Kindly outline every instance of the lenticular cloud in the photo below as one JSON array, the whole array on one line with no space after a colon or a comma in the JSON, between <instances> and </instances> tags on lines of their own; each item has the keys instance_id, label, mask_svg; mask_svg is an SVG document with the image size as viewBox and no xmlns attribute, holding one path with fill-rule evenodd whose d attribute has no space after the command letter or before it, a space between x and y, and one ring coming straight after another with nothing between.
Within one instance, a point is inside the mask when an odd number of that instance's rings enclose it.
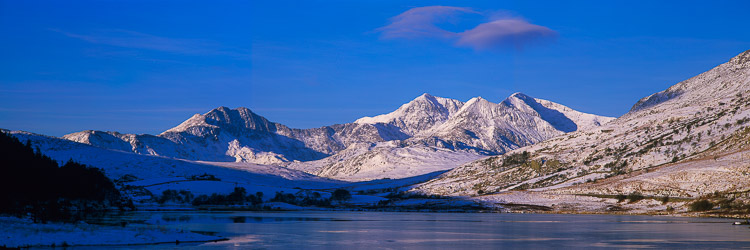
<instances>
[{"instance_id":1,"label":"lenticular cloud","mask_svg":"<svg viewBox=\"0 0 750 250\"><path fill-rule=\"evenodd\" d=\"M520 49L527 44L553 38L558 34L556 32L546 27L532 24L520 19L503 19L481 24L472 29L460 33L460 37L456 44L460 46L468 46L478 50L502 47L511 47Z\"/></svg>"},{"instance_id":2,"label":"lenticular cloud","mask_svg":"<svg viewBox=\"0 0 750 250\"><path fill-rule=\"evenodd\" d=\"M412 8L390 19L390 24L377 29L383 39L413 39L417 38L446 39L455 41L454 45L464 47L470 47L476 50L483 50L505 48L521 49L528 44L550 40L557 36L557 32L546 27L530 23L524 19L516 18L508 18L494 19L488 22L482 23L471 29L461 32L452 32L439 27L437 25L461 14L482 14L469 8L446 6L429 6Z\"/></svg>"},{"instance_id":3,"label":"lenticular cloud","mask_svg":"<svg viewBox=\"0 0 750 250\"><path fill-rule=\"evenodd\" d=\"M410 9L390 19L390 24L376 30L380 31L383 38L390 39L407 38L405 39L424 38L443 38L456 36L456 33L439 28L436 24L440 23L461 13L478 13L468 8L447 6L429 6L425 7L419 7Z\"/></svg>"}]
</instances>

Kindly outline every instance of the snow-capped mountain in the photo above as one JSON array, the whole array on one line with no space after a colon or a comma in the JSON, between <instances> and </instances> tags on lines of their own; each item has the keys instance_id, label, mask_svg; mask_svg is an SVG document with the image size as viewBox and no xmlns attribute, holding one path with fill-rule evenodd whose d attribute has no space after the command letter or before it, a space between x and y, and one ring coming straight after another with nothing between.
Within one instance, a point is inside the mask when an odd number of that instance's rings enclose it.
<instances>
[{"instance_id":1,"label":"snow-capped mountain","mask_svg":"<svg viewBox=\"0 0 750 250\"><path fill-rule=\"evenodd\" d=\"M705 160L705 152L715 152L712 156L715 162L735 152L728 149L715 151L717 147L742 133L750 122L750 51L745 51L727 62L699 75L676 84L672 87L639 100L627 114L598 128L574 132L509 152L504 156L496 156L475 161L452 170L416 189L421 192L458 195L499 194L512 190L529 190L564 193L592 193L612 195L635 191L657 195L669 194L694 195L738 189L733 185L712 185L721 181L710 177L720 178L726 174L726 167L704 162L702 166L715 166L702 169L701 175L682 171L695 165L691 162ZM608 178L619 178L626 175L626 182L634 185L600 186L593 188L578 188L592 185L583 183ZM654 180L648 185L627 178L652 172L666 171L661 175L649 174L655 178L673 178L672 182L665 180ZM705 190L681 190L677 181L701 183ZM750 165L750 160L735 162L741 166ZM734 174L744 176L740 170L734 169Z\"/></svg>"},{"instance_id":2,"label":"snow-capped mountain","mask_svg":"<svg viewBox=\"0 0 750 250\"><path fill-rule=\"evenodd\" d=\"M516 148L532 144L569 132L589 129L608 122L614 118L598 116L579 112L562 105L548 101L533 98L521 93L516 93L499 103L493 103L481 97L472 98L451 115L447 121L414 137L410 140L426 145L458 149L468 149L487 154L500 154Z\"/></svg>"},{"instance_id":3,"label":"snow-capped mountain","mask_svg":"<svg viewBox=\"0 0 750 250\"><path fill-rule=\"evenodd\" d=\"M269 121L245 108L232 109L221 107L204 114L197 114L176 127L157 135L136 135L113 132L85 131L66 135L64 140L21 132L12 132L17 137L30 141L56 160L75 159L85 163L104 167L108 175L117 178L136 173L142 187L151 187L154 182L161 188L197 184L191 177L209 172L225 181L215 183L219 189L226 190L237 184L282 190L299 183L316 188L332 188L345 183L321 177L352 181L418 176L419 182L435 177L421 184L409 183L411 191L428 194L455 195L492 205L520 203L570 211L606 212L613 208L637 211L686 210L689 199L720 199L750 203L750 76L750 49L715 68L637 101L628 113L616 119L578 112L562 105L516 93L497 104L477 96L466 102L424 94L389 114L362 118L352 123L309 129L294 129ZM622 204L611 197L638 192L654 202L633 202ZM655 197L678 197L679 201L672 203L654 201ZM261 165L247 162L274 163L282 166Z\"/></svg>"},{"instance_id":4,"label":"snow-capped mountain","mask_svg":"<svg viewBox=\"0 0 750 250\"><path fill-rule=\"evenodd\" d=\"M446 121L465 104L460 101L452 99L439 97L435 97L426 93L403 105L393 112L373 117L364 117L357 120L353 123L364 124L388 124L399 128L404 133L413 136L419 133L427 130Z\"/></svg>"},{"instance_id":5,"label":"snow-capped mountain","mask_svg":"<svg viewBox=\"0 0 750 250\"><path fill-rule=\"evenodd\" d=\"M305 164L292 163L290 167L330 177L343 178L370 172L366 178L404 177L399 169L412 169L408 173L416 175L432 171L449 169L484 155L501 154L509 150L538 142L568 132L594 127L613 119L575 111L562 105L516 93L500 103L492 103L480 97L474 98L465 103L457 100L423 94L391 113L373 117L364 117L354 122L309 129L295 129L269 121L246 108L232 109L221 107L202 114L197 114L177 126L157 135L139 135L97 131L86 131L65 135L65 139L110 149L190 160L247 162L265 164L288 164L292 162L310 162ZM430 159L446 159L439 164Z\"/></svg>"},{"instance_id":6,"label":"snow-capped mountain","mask_svg":"<svg viewBox=\"0 0 750 250\"><path fill-rule=\"evenodd\" d=\"M354 143L386 141L408 137L395 127L384 124L342 124L310 129L292 129L280 124L271 122L246 108L230 109L223 106L203 114L196 114L181 124L156 136L148 135L121 134L116 132L86 131L65 135L63 138L104 148L130 151L141 154L157 155L190 160L250 162L265 164L273 164L291 161L305 161L321 159L341 150Z\"/></svg>"},{"instance_id":7,"label":"snow-capped mountain","mask_svg":"<svg viewBox=\"0 0 750 250\"><path fill-rule=\"evenodd\" d=\"M501 154L509 150L539 142L567 132L596 127L613 119L579 112L559 104L539 99L535 99L521 93L515 93L500 103L493 103L480 97L474 98L465 103L454 100L430 96L426 94L403 106L394 112L372 118L363 118L356 122L386 122L395 126L411 125L410 129L417 127L424 129L416 132L408 132L414 135L409 139L372 144L355 145L327 158L315 161L291 164L289 167L332 178L351 180L365 180L384 177L395 178L451 169L464 163L489 155ZM417 110L413 107L424 107Z\"/></svg>"}]
</instances>

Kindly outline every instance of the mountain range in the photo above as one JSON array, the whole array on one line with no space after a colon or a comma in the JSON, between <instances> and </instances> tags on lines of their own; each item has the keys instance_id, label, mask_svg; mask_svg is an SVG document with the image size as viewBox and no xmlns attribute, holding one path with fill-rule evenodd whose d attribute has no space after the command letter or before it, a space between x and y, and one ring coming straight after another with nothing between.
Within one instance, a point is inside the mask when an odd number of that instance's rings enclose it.
<instances>
[{"instance_id":1,"label":"mountain range","mask_svg":"<svg viewBox=\"0 0 750 250\"><path fill-rule=\"evenodd\" d=\"M450 169L462 163L488 155L497 155L516 148L536 143L565 133L597 127L613 119L579 112L559 104L530 97L521 93L516 93L499 103L493 103L480 97L473 98L466 102L424 94L405 104L393 112L373 117L364 117L354 122L308 129L296 129L272 122L246 108L230 109L222 106L203 114L196 114L179 125L158 135L143 134L139 135L89 130L65 135L65 139L104 148L179 159L222 162L228 161L283 165L323 176L342 179L359 180L382 178L399 178L424 174L429 172Z\"/></svg>"},{"instance_id":2,"label":"mountain range","mask_svg":"<svg viewBox=\"0 0 750 250\"><path fill-rule=\"evenodd\" d=\"M59 162L71 159L102 167L111 179L128 179L129 185L158 192L168 188L186 189L204 193L228 191L239 185L252 190L270 191L307 189L328 190L341 187L376 193L373 197L359 197L371 203L385 200L383 189L394 189L431 196L456 197L491 207L512 208L520 205L547 210L600 212L625 211L640 213L688 212L690 202L703 199L723 204L721 208L750 208L750 49L710 70L638 100L626 114L616 119L579 112L559 104L516 93L496 104L477 96L465 102L423 94L388 114L361 118L351 123L308 129L295 129L269 121L246 108L231 109L223 107L192 116L181 124L158 135L139 135L87 130L57 138L16 131L10 132ZM624 195L646 198L621 204ZM200 175L214 175L222 181L195 179Z\"/></svg>"}]
</instances>

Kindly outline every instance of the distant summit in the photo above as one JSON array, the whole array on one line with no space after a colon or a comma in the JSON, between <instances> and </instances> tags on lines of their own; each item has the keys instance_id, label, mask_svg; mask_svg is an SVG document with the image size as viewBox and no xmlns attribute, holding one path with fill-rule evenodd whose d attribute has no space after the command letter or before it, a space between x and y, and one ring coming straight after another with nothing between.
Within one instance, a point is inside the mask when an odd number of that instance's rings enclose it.
<instances>
[{"instance_id":1,"label":"distant summit","mask_svg":"<svg viewBox=\"0 0 750 250\"><path fill-rule=\"evenodd\" d=\"M545 100L533 98L521 93L515 93L499 103L493 103L481 97L475 97L466 102L457 110L451 113L448 120L429 130L414 136L418 138L427 138L427 140L438 141L443 144L450 144L450 148L473 148L479 151L485 151L489 154L500 154L519 147L539 142L564 133L591 128L613 120L614 118L592 115L576 111L562 105Z\"/></svg>"},{"instance_id":2,"label":"distant summit","mask_svg":"<svg viewBox=\"0 0 750 250\"><path fill-rule=\"evenodd\" d=\"M426 93L403 105L396 110L390 113L373 117L364 117L355 121L355 123L364 124L374 124L378 123L389 124L400 128L401 131L409 135L413 135L443 123L465 103L450 98L435 97Z\"/></svg>"}]
</instances>

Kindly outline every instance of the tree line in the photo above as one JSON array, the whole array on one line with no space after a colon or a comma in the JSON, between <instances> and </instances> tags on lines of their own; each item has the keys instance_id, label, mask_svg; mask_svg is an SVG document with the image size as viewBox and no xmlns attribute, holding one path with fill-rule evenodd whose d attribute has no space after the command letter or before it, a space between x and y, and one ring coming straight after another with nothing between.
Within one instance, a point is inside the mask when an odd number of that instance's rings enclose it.
<instances>
[{"instance_id":1,"label":"tree line","mask_svg":"<svg viewBox=\"0 0 750 250\"><path fill-rule=\"evenodd\" d=\"M76 212L100 211L111 207L132 208L132 202L123 199L112 181L106 177L101 169L70 161L61 166L54 160L47 156L42 154L38 148L34 149L30 142L22 143L15 137L5 132L0 132L0 213L16 215L25 215L30 213L35 221L58 220L70 220L71 215Z\"/></svg>"}]
</instances>

